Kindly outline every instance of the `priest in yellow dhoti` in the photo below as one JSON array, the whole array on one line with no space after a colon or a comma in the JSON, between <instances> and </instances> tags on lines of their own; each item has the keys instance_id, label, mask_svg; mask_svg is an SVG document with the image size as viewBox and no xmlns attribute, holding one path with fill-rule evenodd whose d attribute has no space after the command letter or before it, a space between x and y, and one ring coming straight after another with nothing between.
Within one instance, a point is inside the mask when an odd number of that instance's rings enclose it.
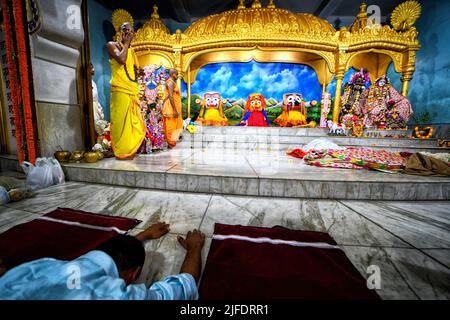
<instances>
[{"instance_id":1,"label":"priest in yellow dhoti","mask_svg":"<svg viewBox=\"0 0 450 320\"><path fill-rule=\"evenodd\" d=\"M133 159L144 139L146 132L146 127L140 111L138 96L137 68L138 64L134 51L131 47L131 43L134 33L132 26L128 23L124 23L121 27L121 42L109 42L107 45L110 57L111 73L111 101L110 105L111 119L111 142L114 153L117 159L122 160Z\"/></svg>"},{"instance_id":2,"label":"priest in yellow dhoti","mask_svg":"<svg viewBox=\"0 0 450 320\"><path fill-rule=\"evenodd\" d=\"M169 78L166 82L165 87L166 87L162 113L163 113L163 123L166 140L169 148L175 147L177 142L179 139L183 129L182 108L181 95L180 90L176 84L176 80L178 77L178 72L174 69L169 69Z\"/></svg>"}]
</instances>

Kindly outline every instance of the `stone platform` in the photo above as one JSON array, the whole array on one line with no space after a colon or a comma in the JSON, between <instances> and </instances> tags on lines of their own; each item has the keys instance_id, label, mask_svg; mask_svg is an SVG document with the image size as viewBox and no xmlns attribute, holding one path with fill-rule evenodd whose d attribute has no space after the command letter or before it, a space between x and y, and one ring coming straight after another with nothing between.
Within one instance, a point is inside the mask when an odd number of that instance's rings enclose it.
<instances>
[{"instance_id":1,"label":"stone platform","mask_svg":"<svg viewBox=\"0 0 450 320\"><path fill-rule=\"evenodd\" d=\"M193 136L185 131L183 141L174 149L148 155L139 155L132 161L118 161L113 158L103 160L93 164L83 163L62 164L68 180L140 188L201 193L313 199L365 200L450 200L450 177L424 177L364 170L353 170L312 167L304 164L302 160L287 156L285 150L301 147L311 141L320 137L328 139L342 146L363 146L371 148L382 148L393 151L406 151L449 152L449 149L436 148L436 141L430 140L377 138L363 139L344 137L327 137L325 131L318 129L253 128L232 127L218 127L214 128L202 128ZM3 158L0 162L2 167L11 170L17 169L17 164L11 164L12 159Z\"/></svg>"},{"instance_id":2,"label":"stone platform","mask_svg":"<svg viewBox=\"0 0 450 320\"><path fill-rule=\"evenodd\" d=\"M183 142L177 148L204 149L225 149L259 151L285 151L291 149L300 148L315 139L325 138L341 146L366 147L376 149L388 149L392 151L402 151L417 152L421 151L430 152L446 152L441 148L437 148L437 139L429 139L425 140L404 138L395 139L397 138L382 137L386 135L397 136L402 135L411 134L411 130L407 131L401 131L397 130L393 131L386 130L378 133L380 137L366 138L357 138L345 136L332 136L328 135L328 129L312 128L287 128L271 127L267 128L257 127L205 127L197 126L197 132L192 135L187 133Z\"/></svg>"}]
</instances>

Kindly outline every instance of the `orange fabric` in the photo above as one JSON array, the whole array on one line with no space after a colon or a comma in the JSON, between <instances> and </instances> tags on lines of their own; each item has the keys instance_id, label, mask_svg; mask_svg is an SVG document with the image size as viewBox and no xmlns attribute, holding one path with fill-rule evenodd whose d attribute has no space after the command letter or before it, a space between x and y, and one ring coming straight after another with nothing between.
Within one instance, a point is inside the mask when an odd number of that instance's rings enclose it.
<instances>
[{"instance_id":1,"label":"orange fabric","mask_svg":"<svg viewBox=\"0 0 450 320\"><path fill-rule=\"evenodd\" d=\"M183 128L182 109L181 94L179 89L174 81L170 77L167 81L166 86L164 102L162 111L164 119L163 120L164 130L167 143L171 146L175 146L179 138ZM176 118L174 117L173 110L171 103L169 99L169 90L167 84L170 82L172 82L174 86L173 93L173 97L176 109L178 113L178 117Z\"/></svg>"},{"instance_id":2,"label":"orange fabric","mask_svg":"<svg viewBox=\"0 0 450 320\"><path fill-rule=\"evenodd\" d=\"M183 126L183 121L180 114L180 116L176 118L172 117L164 117L163 119L163 123L165 135L167 143L171 146L175 146L181 134Z\"/></svg>"}]
</instances>

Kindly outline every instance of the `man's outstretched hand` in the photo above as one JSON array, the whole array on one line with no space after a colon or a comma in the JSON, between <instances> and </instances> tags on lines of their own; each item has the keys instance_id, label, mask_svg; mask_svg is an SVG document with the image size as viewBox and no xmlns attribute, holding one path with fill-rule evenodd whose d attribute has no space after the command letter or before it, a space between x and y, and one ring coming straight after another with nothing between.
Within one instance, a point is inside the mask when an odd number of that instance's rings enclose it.
<instances>
[{"instance_id":1,"label":"man's outstretched hand","mask_svg":"<svg viewBox=\"0 0 450 320\"><path fill-rule=\"evenodd\" d=\"M137 235L136 238L141 241L156 239L160 238L161 237L170 231L170 225L164 222L159 222L152 225Z\"/></svg>"},{"instance_id":2,"label":"man's outstretched hand","mask_svg":"<svg viewBox=\"0 0 450 320\"><path fill-rule=\"evenodd\" d=\"M200 250L203 248L205 240L205 235L200 231L196 229L192 230L194 231L189 231L185 239L183 237L179 236L178 235L177 239L182 246L187 250Z\"/></svg>"}]
</instances>

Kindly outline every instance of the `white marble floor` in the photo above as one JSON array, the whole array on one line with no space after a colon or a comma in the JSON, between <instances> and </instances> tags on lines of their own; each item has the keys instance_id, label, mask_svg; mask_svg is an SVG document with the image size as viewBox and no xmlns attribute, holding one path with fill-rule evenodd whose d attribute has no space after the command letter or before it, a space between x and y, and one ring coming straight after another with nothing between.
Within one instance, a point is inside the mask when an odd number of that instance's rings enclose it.
<instances>
[{"instance_id":1,"label":"white marble floor","mask_svg":"<svg viewBox=\"0 0 450 320\"><path fill-rule=\"evenodd\" d=\"M0 233L18 224L29 221L58 207L66 207L99 213L137 218L143 221L131 233L136 233L156 221L165 221L171 224L171 232L159 240L151 241L145 245L152 262L151 280L158 280L166 275L178 272L184 257L184 251L176 241L176 236L194 228L199 228L208 235L202 258L205 263L211 240L214 223L236 224L269 227L280 225L294 229L324 231L332 236L364 277L368 278L367 268L371 265L379 265L381 273L381 289L377 291L383 299L450 299L450 201L435 202L363 201L309 200L302 199L237 196L159 191L70 182L43 190L34 198L0 207Z\"/></svg>"}]
</instances>

